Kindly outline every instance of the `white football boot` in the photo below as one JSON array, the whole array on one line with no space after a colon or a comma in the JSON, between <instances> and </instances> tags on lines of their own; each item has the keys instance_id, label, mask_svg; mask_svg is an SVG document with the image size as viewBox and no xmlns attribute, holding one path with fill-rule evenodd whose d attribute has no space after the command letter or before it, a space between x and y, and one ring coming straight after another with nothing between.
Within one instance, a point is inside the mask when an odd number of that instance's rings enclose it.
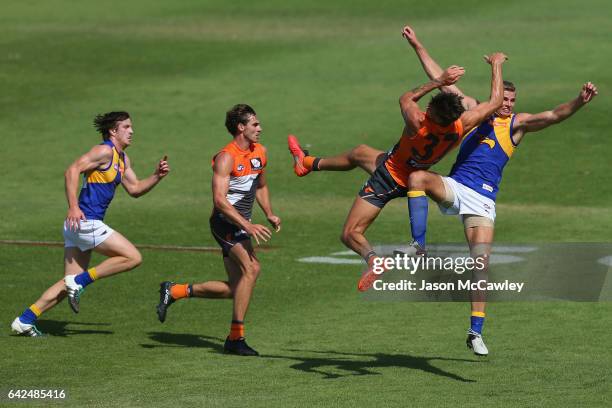
<instances>
[{"instance_id":1,"label":"white football boot","mask_svg":"<svg viewBox=\"0 0 612 408\"><path fill-rule=\"evenodd\" d=\"M79 313L79 307L80 297L83 291L83 287L75 282L75 277L78 275L68 275L63 278L65 283L67 292L68 292L69 304L74 313Z\"/></svg>"},{"instance_id":2,"label":"white football boot","mask_svg":"<svg viewBox=\"0 0 612 408\"><path fill-rule=\"evenodd\" d=\"M12 322L11 326L12 330L20 335L32 337L42 336L42 334L37 328L34 324L28 324L22 323L18 317Z\"/></svg>"},{"instance_id":3,"label":"white football boot","mask_svg":"<svg viewBox=\"0 0 612 408\"><path fill-rule=\"evenodd\" d=\"M467 333L468 335L466 342L468 348L473 350L474 354L480 356L487 356L489 352L484 342L481 334L476 332L471 329L469 329Z\"/></svg>"}]
</instances>

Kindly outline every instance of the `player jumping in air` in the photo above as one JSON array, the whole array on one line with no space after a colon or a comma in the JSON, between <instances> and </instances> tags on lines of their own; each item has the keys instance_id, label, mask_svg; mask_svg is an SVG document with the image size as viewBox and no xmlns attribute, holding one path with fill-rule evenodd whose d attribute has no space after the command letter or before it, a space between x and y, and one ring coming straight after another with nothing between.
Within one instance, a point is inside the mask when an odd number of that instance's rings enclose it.
<instances>
[{"instance_id":1,"label":"player jumping in air","mask_svg":"<svg viewBox=\"0 0 612 408\"><path fill-rule=\"evenodd\" d=\"M227 281L212 281L190 284L178 284L167 281L161 283L159 303L157 307L158 318L163 323L166 317L168 307L177 300L190 297L213 298L233 298L233 310L230 332L224 344L224 352L246 356L258 356L257 351L247 345L244 336L244 320L260 269L260 265L250 240L252 236L259 245L260 240L265 241L271 237L271 232L266 226L251 223L253 202L256 200L276 232L280 231L281 221L272 211L267 183L264 172L267 161L266 150L259 142L262 128L254 110L248 105L240 104L234 106L226 115L226 128L233 137L232 141L213 157L213 176L212 185L214 206L210 221L211 233L222 249L224 265L228 277Z\"/></svg>"},{"instance_id":2,"label":"player jumping in air","mask_svg":"<svg viewBox=\"0 0 612 408\"><path fill-rule=\"evenodd\" d=\"M597 89L590 81L583 85L577 97L550 110L534 114L513 112L516 95L515 85L504 80L503 105L489 117L468 133L461 144L457 158L447 178L428 171L415 171L410 175L408 196L412 237L421 247L425 248L426 229L428 210L425 194L437 202L443 214L460 214L463 220L465 235L473 257L482 257L488 261L494 236L495 202L504 168L526 133L538 131L567 119L597 95ZM482 329L485 318L485 294L476 290L472 293L471 316L471 326L468 332L467 345L478 355L488 355L488 350L482 339ZM428 76L432 78L439 76L442 70L419 41L413 29L408 26L403 29L403 34L415 51ZM462 95L466 109L476 109L479 105L474 98L464 95L455 85L442 90ZM478 271L483 277L487 276L485 271Z\"/></svg>"},{"instance_id":3,"label":"player jumping in air","mask_svg":"<svg viewBox=\"0 0 612 408\"><path fill-rule=\"evenodd\" d=\"M353 204L345 223L341 238L345 245L363 257L369 267L359 280L358 288L361 292L367 290L378 277L372 270L374 261L377 256L364 235L368 227L376 218L386 203L395 198L404 197L408 194L409 177L413 172L430 167L439 161L451 150L459 144L465 132L484 120L501 106L503 93L502 65L507 58L503 53L494 53L484 59L492 66L491 94L489 100L468 111L463 107L460 96L454 93L442 92L434 96L429 103L426 112L420 111L417 101L436 88L453 85L464 73L463 68L453 65L429 82L402 95L399 100L401 112L405 123L403 131L398 143L387 153L365 145L360 145L345 153L331 157L317 157L306 155L295 136L289 134L288 141L289 149L295 161L294 168L295 174L301 177L315 171L348 171L358 167L368 172L371 176L359 193ZM414 203L420 206L428 206L423 193L419 193L423 198Z\"/></svg>"},{"instance_id":4,"label":"player jumping in air","mask_svg":"<svg viewBox=\"0 0 612 408\"><path fill-rule=\"evenodd\" d=\"M83 289L95 281L118 273L130 270L141 264L142 256L135 246L121 234L111 228L103 222L106 211L114 196L117 185L121 184L131 197L138 197L147 193L168 174L170 170L166 157L160 160L153 174L144 180L139 180L131 167L129 159L124 150L131 145L134 132L129 114L125 112L112 112L97 116L94 120L94 127L102 134L103 142L93 148L70 165L65 173L66 196L69 208L64 225L64 277L45 291L40 298L11 323L12 330L25 336L37 336L41 335L35 324L40 315L53 307L68 295L70 306L75 313L79 313L79 301ZM107 256L106 260L94 267L88 269L92 250ZM84 174L82 187L77 198L80 174Z\"/></svg>"}]
</instances>

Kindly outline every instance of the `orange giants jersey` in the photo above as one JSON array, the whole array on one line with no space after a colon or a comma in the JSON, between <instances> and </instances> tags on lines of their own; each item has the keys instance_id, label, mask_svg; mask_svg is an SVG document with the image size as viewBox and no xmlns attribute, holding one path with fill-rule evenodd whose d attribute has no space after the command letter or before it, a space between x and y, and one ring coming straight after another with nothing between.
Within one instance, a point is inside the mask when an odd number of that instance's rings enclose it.
<instances>
[{"instance_id":1,"label":"orange giants jersey","mask_svg":"<svg viewBox=\"0 0 612 408\"><path fill-rule=\"evenodd\" d=\"M413 135L406 135L406 128L399 141L388 153L385 165L394 180L403 187L408 187L408 175L417 169L427 169L435 164L443 158L449 151L458 146L463 135L463 126L459 119L447 126L443 127L434 123L427 115L423 114L424 118L421 124L421 128Z\"/></svg>"},{"instance_id":2,"label":"orange giants jersey","mask_svg":"<svg viewBox=\"0 0 612 408\"><path fill-rule=\"evenodd\" d=\"M233 140L213 157L212 165L218 154L225 152L230 154L233 159L233 168L230 174L229 189L226 197L232 206L247 220L251 220L252 209L255 198L255 194L259 184L259 177L263 172L267 162L266 150L261 144L257 143L251 144L248 149L242 150ZM214 212L222 216L222 215L215 207Z\"/></svg>"}]
</instances>

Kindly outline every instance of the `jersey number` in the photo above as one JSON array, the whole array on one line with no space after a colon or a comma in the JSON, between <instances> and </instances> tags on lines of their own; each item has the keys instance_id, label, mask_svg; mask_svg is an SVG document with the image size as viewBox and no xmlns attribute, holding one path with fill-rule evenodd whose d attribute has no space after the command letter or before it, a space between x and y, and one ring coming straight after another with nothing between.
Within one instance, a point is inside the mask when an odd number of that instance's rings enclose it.
<instances>
[{"instance_id":1,"label":"jersey number","mask_svg":"<svg viewBox=\"0 0 612 408\"><path fill-rule=\"evenodd\" d=\"M424 152L422 153L418 151L414 146L412 149L412 158L408 161L408 165L415 162L419 162L428 161L433 156L434 150L440 142L440 138L433 134L429 134L424 138L430 142L424 146ZM443 140L447 143L447 145L443 152L440 154L438 156L432 164L434 164L447 154L451 150L459 138L459 134L455 133L444 134Z\"/></svg>"}]
</instances>

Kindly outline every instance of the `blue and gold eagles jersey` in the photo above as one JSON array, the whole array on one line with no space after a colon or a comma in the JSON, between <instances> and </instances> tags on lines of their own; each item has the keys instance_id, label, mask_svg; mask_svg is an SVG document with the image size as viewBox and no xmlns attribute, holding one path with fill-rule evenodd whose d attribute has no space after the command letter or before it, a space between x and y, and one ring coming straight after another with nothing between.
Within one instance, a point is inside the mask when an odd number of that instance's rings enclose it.
<instances>
[{"instance_id":1,"label":"blue and gold eagles jersey","mask_svg":"<svg viewBox=\"0 0 612 408\"><path fill-rule=\"evenodd\" d=\"M114 197L116 186L121 183L122 176L125 168L124 152L119 153L111 141L104 141L102 144L112 147L113 156L109 165L105 168L91 170L85 173L83 183L79 197L79 206L88 220L103 220L107 208Z\"/></svg>"},{"instance_id":2,"label":"blue and gold eagles jersey","mask_svg":"<svg viewBox=\"0 0 612 408\"><path fill-rule=\"evenodd\" d=\"M461 144L456 161L451 170L449 177L481 194L495 201L501 180L504 167L512 155L516 147L511 138L511 131L515 117L514 113L510 117L504 118L493 116L487 121L470 131Z\"/></svg>"}]
</instances>

